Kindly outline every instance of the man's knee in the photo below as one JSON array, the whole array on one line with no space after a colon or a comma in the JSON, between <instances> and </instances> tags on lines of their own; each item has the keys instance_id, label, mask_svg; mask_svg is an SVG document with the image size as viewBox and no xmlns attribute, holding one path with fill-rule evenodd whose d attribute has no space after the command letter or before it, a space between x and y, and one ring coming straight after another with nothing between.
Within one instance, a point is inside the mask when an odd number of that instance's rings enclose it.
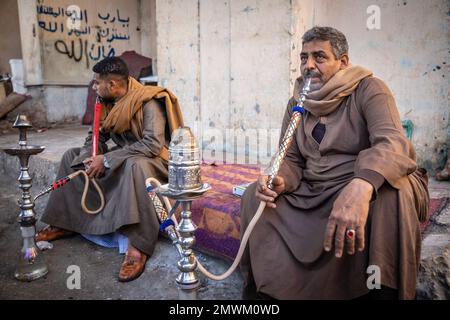
<instances>
[{"instance_id":1,"label":"man's knee","mask_svg":"<svg viewBox=\"0 0 450 320\"><path fill-rule=\"evenodd\" d=\"M242 197L242 203L247 203L250 201L254 201L256 189L257 184L258 183L254 182L247 187Z\"/></svg>"},{"instance_id":2,"label":"man's knee","mask_svg":"<svg viewBox=\"0 0 450 320\"><path fill-rule=\"evenodd\" d=\"M250 196L252 199L255 195L256 189L256 182L254 182L248 186L245 190L244 194L242 196L242 201L248 200Z\"/></svg>"},{"instance_id":3,"label":"man's knee","mask_svg":"<svg viewBox=\"0 0 450 320\"><path fill-rule=\"evenodd\" d=\"M158 175L158 165L152 161L158 161L157 159L144 157L131 157L126 160L124 164L124 168L126 172L129 172L134 175L143 175L147 177L150 177Z\"/></svg>"},{"instance_id":4,"label":"man's knee","mask_svg":"<svg viewBox=\"0 0 450 320\"><path fill-rule=\"evenodd\" d=\"M255 203L257 200L255 195L256 187L256 182L251 184L250 184L246 189L242 197L241 202L241 209L240 211L241 221L245 221L251 219L251 218L254 214L253 209L254 208L256 204Z\"/></svg>"},{"instance_id":5,"label":"man's knee","mask_svg":"<svg viewBox=\"0 0 450 320\"><path fill-rule=\"evenodd\" d=\"M150 166L150 162L148 158L144 157L131 157L125 160L125 167L130 168L139 168L139 169L143 168L147 168Z\"/></svg>"},{"instance_id":6,"label":"man's knee","mask_svg":"<svg viewBox=\"0 0 450 320\"><path fill-rule=\"evenodd\" d=\"M62 160L67 160L71 161L72 160L80 154L80 150L81 148L77 147L79 148L71 148L65 151L63 155Z\"/></svg>"}]
</instances>

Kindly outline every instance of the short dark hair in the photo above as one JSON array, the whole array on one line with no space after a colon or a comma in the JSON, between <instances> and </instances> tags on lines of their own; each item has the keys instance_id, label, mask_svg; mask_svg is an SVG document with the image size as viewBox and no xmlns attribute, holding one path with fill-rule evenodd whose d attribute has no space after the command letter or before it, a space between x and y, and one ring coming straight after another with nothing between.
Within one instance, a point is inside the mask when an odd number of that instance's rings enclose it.
<instances>
[{"instance_id":1,"label":"short dark hair","mask_svg":"<svg viewBox=\"0 0 450 320\"><path fill-rule=\"evenodd\" d=\"M120 75L120 79L127 80L129 76L129 71L127 66L123 60L117 57L109 57L100 61L93 66L92 70L100 75L100 77L104 77L110 74Z\"/></svg>"},{"instance_id":2,"label":"short dark hair","mask_svg":"<svg viewBox=\"0 0 450 320\"><path fill-rule=\"evenodd\" d=\"M334 54L337 59L341 58L343 54L348 54L349 49L347 40L344 34L338 30L334 28L330 27L324 27L316 26L306 31L302 38L302 44L316 40L326 41L330 41L332 48Z\"/></svg>"}]
</instances>

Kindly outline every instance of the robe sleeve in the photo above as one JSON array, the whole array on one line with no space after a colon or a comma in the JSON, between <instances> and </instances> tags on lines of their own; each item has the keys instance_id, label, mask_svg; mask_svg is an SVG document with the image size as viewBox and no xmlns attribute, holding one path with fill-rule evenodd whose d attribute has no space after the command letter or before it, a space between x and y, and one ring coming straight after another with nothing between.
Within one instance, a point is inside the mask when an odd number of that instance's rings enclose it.
<instances>
[{"instance_id":1,"label":"robe sleeve","mask_svg":"<svg viewBox=\"0 0 450 320\"><path fill-rule=\"evenodd\" d=\"M302 177L302 171L305 166L305 161L298 148L296 137L294 133L294 137L290 146L286 154L284 161L280 167L278 174L280 176L284 179L286 187L286 192L289 193L295 191L299 187ZM292 97L288 103L286 111L283 120L279 142L280 145L284 135L284 134L289 124L292 112L292 107L296 105L296 100ZM300 127L302 124L300 122ZM301 128L296 129L300 130Z\"/></svg>"},{"instance_id":2,"label":"robe sleeve","mask_svg":"<svg viewBox=\"0 0 450 320\"><path fill-rule=\"evenodd\" d=\"M109 165L111 170L113 171L122 165L125 160L132 156L139 155L151 158L159 156L160 153L166 142L165 139L165 135L166 119L164 107L156 100L153 99L143 106L143 137L142 139L124 147L107 153L105 155L106 160Z\"/></svg>"},{"instance_id":3,"label":"robe sleeve","mask_svg":"<svg viewBox=\"0 0 450 320\"><path fill-rule=\"evenodd\" d=\"M415 153L410 143L404 134L399 115L393 95L387 87L381 80L372 77L362 81L356 95L356 101L358 101L358 108L366 121L369 135L370 147L360 152L355 163L355 177L368 177L372 171L380 175L393 187L398 189L400 179L415 171L416 167ZM372 177L377 176L372 173Z\"/></svg>"}]
</instances>

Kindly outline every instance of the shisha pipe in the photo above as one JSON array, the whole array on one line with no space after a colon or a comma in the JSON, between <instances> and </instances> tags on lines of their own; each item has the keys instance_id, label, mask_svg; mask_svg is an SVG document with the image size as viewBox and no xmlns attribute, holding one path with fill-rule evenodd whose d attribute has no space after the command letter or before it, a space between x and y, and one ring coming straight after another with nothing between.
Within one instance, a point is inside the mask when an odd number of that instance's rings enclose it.
<instances>
[{"instance_id":1,"label":"shisha pipe","mask_svg":"<svg viewBox=\"0 0 450 320\"><path fill-rule=\"evenodd\" d=\"M88 214L96 214L103 210L105 203L104 195L100 187L95 179L89 179L87 173L83 170L79 170L63 178L59 179L40 192L35 196L33 201L35 201L42 196L52 191L62 187L74 178L79 175L83 175L85 179L85 183L84 188L82 195L81 202L81 207L84 212ZM94 108L94 113L93 128L91 144L91 158L95 157L98 153L99 140L100 118L101 116L102 106L97 96L96 102ZM86 198L89 184L91 180L94 186L98 193L100 198L100 205L98 209L94 210L89 210L86 205Z\"/></svg>"},{"instance_id":2,"label":"shisha pipe","mask_svg":"<svg viewBox=\"0 0 450 320\"><path fill-rule=\"evenodd\" d=\"M277 174L283 162L287 152L291 144L296 130L304 113L303 104L310 90L311 78L307 77L301 92L297 105L292 108L293 112L287 129L285 133L270 170L268 181L268 188L273 189L273 180ZM160 182L153 178L148 178L146 181L147 190L151 199L154 203L158 218L161 223L161 231L167 232L170 238L176 247L181 257L182 255L182 249L178 241L179 236L176 231L175 227L177 222L174 216L170 216L174 213L167 198L163 196L163 200L170 214L167 213L153 189L152 183L159 187L161 186ZM241 259L251 233L262 214L266 206L266 202L262 200L255 214L244 233L237 255L233 263L226 272L220 275L211 274L195 257L198 268L206 277L216 281L220 281L225 279L232 274L238 265Z\"/></svg>"}]
</instances>

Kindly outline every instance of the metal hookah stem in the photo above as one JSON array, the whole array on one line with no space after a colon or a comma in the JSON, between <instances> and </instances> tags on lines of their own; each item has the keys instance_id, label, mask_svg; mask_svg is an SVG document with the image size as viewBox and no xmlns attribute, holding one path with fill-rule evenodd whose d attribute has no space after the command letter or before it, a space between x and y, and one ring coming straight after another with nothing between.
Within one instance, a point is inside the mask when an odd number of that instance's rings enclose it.
<instances>
[{"instance_id":1,"label":"metal hookah stem","mask_svg":"<svg viewBox=\"0 0 450 320\"><path fill-rule=\"evenodd\" d=\"M293 112L287 129L284 135L278 151L275 157L272 165L270 171L268 182L268 188L273 189L273 179L277 174L285 158L287 152L292 142L295 132L298 127L303 111L303 104L306 98L306 96L310 90L311 78L306 78L305 84L302 89L297 106L293 108Z\"/></svg>"}]
</instances>

